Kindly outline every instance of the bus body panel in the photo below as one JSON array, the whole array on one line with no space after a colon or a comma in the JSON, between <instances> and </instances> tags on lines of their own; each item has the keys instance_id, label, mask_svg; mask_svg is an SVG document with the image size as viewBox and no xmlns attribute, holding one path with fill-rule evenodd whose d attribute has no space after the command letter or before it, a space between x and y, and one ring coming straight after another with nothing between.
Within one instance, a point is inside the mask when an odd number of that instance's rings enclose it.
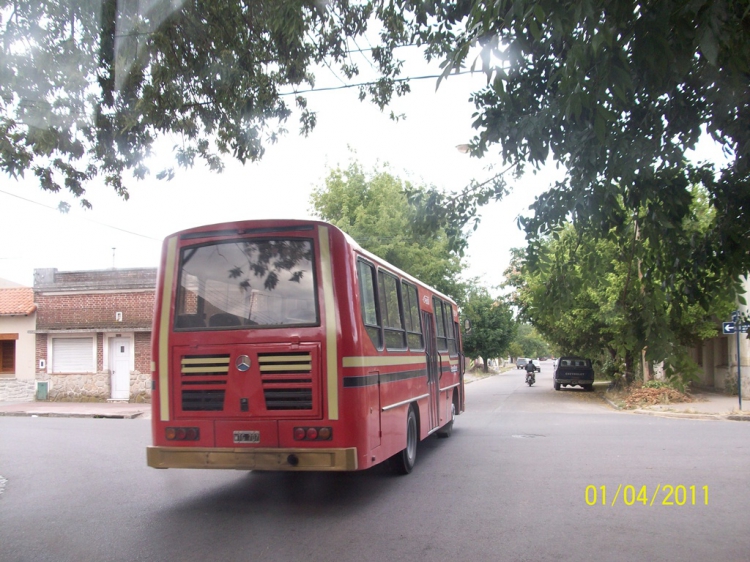
<instances>
[{"instance_id":1,"label":"bus body panel","mask_svg":"<svg viewBox=\"0 0 750 562\"><path fill-rule=\"evenodd\" d=\"M356 262L361 258L417 287L420 311L432 311L432 298L438 295L458 318L455 303L365 251L334 226L314 221L252 221L202 227L181 232L165 239L159 270L152 347L153 366L152 422L154 446L148 449L148 465L160 468L252 468L266 470L360 470L383 461L406 447L406 418L409 407L417 407L420 440L449 422L453 395L463 395L460 355L443 353L438 364L437 402L438 410L437 425L430 423L430 395L424 350L379 350L363 326ZM277 239L312 242L317 324L313 325L262 328L199 328L175 329L180 263L203 248ZM301 430L331 431L326 439L298 440ZM194 440L170 440L176 429L191 436ZM454 334L460 346L460 334Z\"/></svg>"}]
</instances>

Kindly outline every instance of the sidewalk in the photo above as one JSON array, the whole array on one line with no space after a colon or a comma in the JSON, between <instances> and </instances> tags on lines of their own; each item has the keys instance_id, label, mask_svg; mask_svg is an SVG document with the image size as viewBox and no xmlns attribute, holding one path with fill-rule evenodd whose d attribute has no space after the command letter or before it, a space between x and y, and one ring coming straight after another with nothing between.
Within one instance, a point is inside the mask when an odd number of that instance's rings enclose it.
<instances>
[{"instance_id":1,"label":"sidewalk","mask_svg":"<svg viewBox=\"0 0 750 562\"><path fill-rule=\"evenodd\" d=\"M739 401L737 396L733 396L705 391L697 391L692 393L694 401L689 403L680 403L662 404L644 407L631 411L638 414L654 415L666 417L673 417L699 419L727 419L735 421L750 421L750 400L743 400L743 410L739 411Z\"/></svg>"},{"instance_id":2,"label":"sidewalk","mask_svg":"<svg viewBox=\"0 0 750 562\"><path fill-rule=\"evenodd\" d=\"M0 416L54 417L76 417L99 418L130 419L151 419L151 404L145 403L132 403L80 402L26 402L20 403L0 402Z\"/></svg>"},{"instance_id":3,"label":"sidewalk","mask_svg":"<svg viewBox=\"0 0 750 562\"><path fill-rule=\"evenodd\" d=\"M0 416L55 417L74 417L132 419L151 419L151 404L139 403L66 402L26 402L20 403L0 402ZM694 419L726 419L736 421L750 421L750 400L743 401L743 410L739 411L738 397L702 391L693 393L694 402L648 406L638 409L621 411L645 415ZM484 374L476 375L466 373L465 380L466 384L485 378ZM608 399L605 392L596 392L614 408L621 409ZM488 376L500 374L492 371Z\"/></svg>"},{"instance_id":4,"label":"sidewalk","mask_svg":"<svg viewBox=\"0 0 750 562\"><path fill-rule=\"evenodd\" d=\"M601 385L606 383L595 384L596 394L614 408L625 412L646 415L691 419L750 421L750 399L743 399L743 408L740 412L738 397L705 391L696 391L692 393L694 401L689 403L676 403L648 406L632 410L624 409L613 402L609 398ZM488 374L480 373L465 373L465 380L467 384L495 375L513 371L513 366L507 366L499 371L491 370Z\"/></svg>"}]
</instances>

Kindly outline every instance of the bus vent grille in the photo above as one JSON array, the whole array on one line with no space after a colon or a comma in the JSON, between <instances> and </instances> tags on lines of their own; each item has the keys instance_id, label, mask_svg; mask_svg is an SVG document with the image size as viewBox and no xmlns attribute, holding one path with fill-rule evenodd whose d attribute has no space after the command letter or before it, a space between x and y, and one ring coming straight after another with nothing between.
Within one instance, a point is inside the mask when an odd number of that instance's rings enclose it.
<instances>
[{"instance_id":1,"label":"bus vent grille","mask_svg":"<svg viewBox=\"0 0 750 562\"><path fill-rule=\"evenodd\" d=\"M296 353L274 354L258 354L258 360L266 405L267 410L313 410L312 358L311 353L307 352Z\"/></svg>"},{"instance_id":2,"label":"bus vent grille","mask_svg":"<svg viewBox=\"0 0 750 562\"><path fill-rule=\"evenodd\" d=\"M216 387L226 387L229 368L230 355L198 355L200 356L182 356L181 363L182 407L182 411L223 411L225 391Z\"/></svg>"},{"instance_id":3,"label":"bus vent grille","mask_svg":"<svg viewBox=\"0 0 750 562\"><path fill-rule=\"evenodd\" d=\"M182 390L182 411L222 411L224 407L224 402L225 390Z\"/></svg>"}]
</instances>

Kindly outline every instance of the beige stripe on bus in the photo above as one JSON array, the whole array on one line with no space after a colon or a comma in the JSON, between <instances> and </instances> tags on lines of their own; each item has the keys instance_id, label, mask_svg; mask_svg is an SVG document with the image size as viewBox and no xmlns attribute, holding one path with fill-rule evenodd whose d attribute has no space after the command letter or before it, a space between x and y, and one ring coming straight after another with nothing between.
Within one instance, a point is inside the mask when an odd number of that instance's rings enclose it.
<instances>
[{"instance_id":1,"label":"beige stripe on bus","mask_svg":"<svg viewBox=\"0 0 750 562\"><path fill-rule=\"evenodd\" d=\"M343 358L343 367L378 367L387 366L406 365L425 364L425 356L355 356Z\"/></svg>"},{"instance_id":2,"label":"beige stripe on bus","mask_svg":"<svg viewBox=\"0 0 750 562\"><path fill-rule=\"evenodd\" d=\"M199 358L183 357L181 361L183 365L194 364L227 364L228 366L230 360L228 356L223 358Z\"/></svg>"},{"instance_id":3,"label":"beige stripe on bus","mask_svg":"<svg viewBox=\"0 0 750 562\"><path fill-rule=\"evenodd\" d=\"M260 372L287 372L296 371L305 372L310 371L312 367L310 362L306 364L294 365L264 365L260 366Z\"/></svg>"},{"instance_id":4,"label":"beige stripe on bus","mask_svg":"<svg viewBox=\"0 0 750 562\"><path fill-rule=\"evenodd\" d=\"M167 251L163 283L162 302L161 314L159 320L159 395L160 417L161 421L169 421L169 398L170 394L169 387L169 344L171 300L177 254L177 236L167 239Z\"/></svg>"},{"instance_id":5,"label":"beige stripe on bus","mask_svg":"<svg viewBox=\"0 0 750 562\"><path fill-rule=\"evenodd\" d=\"M328 407L328 420L339 420L338 389L337 342L336 310L334 301L333 278L328 227L318 226L318 236L321 260L321 278L324 296L326 343L326 363Z\"/></svg>"},{"instance_id":6,"label":"beige stripe on bus","mask_svg":"<svg viewBox=\"0 0 750 562\"><path fill-rule=\"evenodd\" d=\"M271 356L263 356L258 358L259 363L267 363L278 362L289 363L303 361L311 361L311 354L307 353L309 354L291 356L287 355Z\"/></svg>"}]
</instances>

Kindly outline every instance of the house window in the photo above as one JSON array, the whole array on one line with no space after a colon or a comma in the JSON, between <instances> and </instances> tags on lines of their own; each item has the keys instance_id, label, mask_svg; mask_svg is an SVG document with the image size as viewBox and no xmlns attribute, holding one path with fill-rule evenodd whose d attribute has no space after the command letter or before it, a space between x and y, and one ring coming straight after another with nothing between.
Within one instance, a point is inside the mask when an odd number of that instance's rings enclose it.
<instances>
[{"instance_id":1,"label":"house window","mask_svg":"<svg viewBox=\"0 0 750 562\"><path fill-rule=\"evenodd\" d=\"M18 338L18 334L0 334L0 374L15 374L16 341Z\"/></svg>"},{"instance_id":2,"label":"house window","mask_svg":"<svg viewBox=\"0 0 750 562\"><path fill-rule=\"evenodd\" d=\"M53 373L88 373L95 372L95 361L96 353L93 337L84 337L80 338L53 338L51 344L51 364Z\"/></svg>"}]
</instances>

